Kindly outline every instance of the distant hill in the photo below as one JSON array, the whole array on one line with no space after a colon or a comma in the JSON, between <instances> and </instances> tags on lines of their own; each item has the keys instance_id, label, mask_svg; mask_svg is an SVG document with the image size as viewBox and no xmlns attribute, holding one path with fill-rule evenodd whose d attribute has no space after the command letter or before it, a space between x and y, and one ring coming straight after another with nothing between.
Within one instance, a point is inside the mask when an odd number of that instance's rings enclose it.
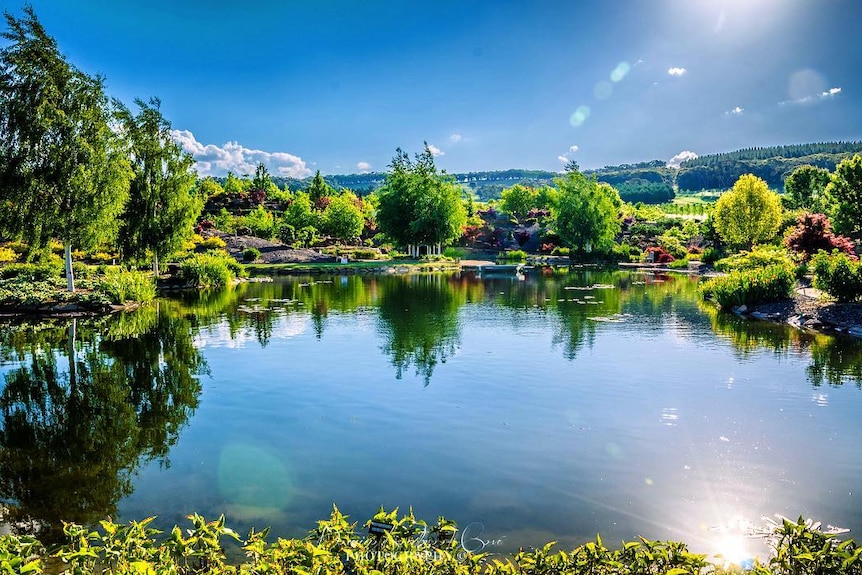
<instances>
[{"instance_id":1,"label":"distant hill","mask_svg":"<svg viewBox=\"0 0 862 575\"><path fill-rule=\"evenodd\" d=\"M741 174L751 173L765 180L771 188L782 191L784 187L784 181L788 174L801 165L810 164L832 171L839 162L857 153L862 153L862 142L832 142L751 148L725 153L706 155L682 163L676 178L678 189L682 192L694 192L704 190L730 188Z\"/></svg>"},{"instance_id":2,"label":"distant hill","mask_svg":"<svg viewBox=\"0 0 862 575\"><path fill-rule=\"evenodd\" d=\"M706 155L683 162L679 169L668 166L664 160L654 160L633 164L624 164L583 171L588 175L594 175L598 180L613 185L624 200L629 202L660 203L672 201L676 192L683 193L729 189L741 174L752 173L765 180L771 188L783 191L785 177L799 165L810 164L832 171L840 161L862 151L862 141L850 142L832 142L749 148L725 153ZM540 170L511 169L500 171L487 171L452 174L456 181L483 201L499 198L502 190L517 184L536 186L551 185L559 173ZM385 181L385 173L374 173L325 176L326 182L337 189L348 188L360 194L366 194L380 187ZM312 179L272 178L279 187L286 183L292 190L307 188Z\"/></svg>"}]
</instances>

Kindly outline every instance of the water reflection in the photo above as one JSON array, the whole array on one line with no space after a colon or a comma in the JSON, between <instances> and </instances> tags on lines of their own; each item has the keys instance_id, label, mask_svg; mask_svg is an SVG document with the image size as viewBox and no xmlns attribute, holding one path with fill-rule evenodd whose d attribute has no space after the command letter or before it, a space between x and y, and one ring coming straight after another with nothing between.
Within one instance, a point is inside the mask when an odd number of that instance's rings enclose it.
<instances>
[{"instance_id":1,"label":"water reflection","mask_svg":"<svg viewBox=\"0 0 862 575\"><path fill-rule=\"evenodd\" d=\"M396 378L401 379L403 372L412 366L428 386L436 364L444 362L454 354L460 343L460 331L459 310L466 302L466 291L464 284L449 281L445 275L418 275L403 279L394 278L383 292L379 305L379 328L383 341L382 350L389 357L396 370Z\"/></svg>"},{"instance_id":2,"label":"water reflection","mask_svg":"<svg viewBox=\"0 0 862 575\"><path fill-rule=\"evenodd\" d=\"M851 337L826 335L771 322L750 320L726 313L720 313L712 305L702 304L703 313L710 319L714 333L732 343L734 349L742 359L762 350L770 350L780 357L784 357L791 353L802 354L810 357L810 363L806 370L809 382L815 386L827 385L836 386L851 383L862 389L862 347L857 340Z\"/></svg>"},{"instance_id":3,"label":"water reflection","mask_svg":"<svg viewBox=\"0 0 862 575\"><path fill-rule=\"evenodd\" d=\"M201 386L198 376L206 370L204 360L193 344L189 322L163 305L104 320L70 320L4 326L0 333L0 346L3 350L4 382L0 403L0 497L6 504L4 520L14 528L38 528L43 541L59 540L62 520L89 524L115 513L118 500L132 491L132 476L142 461L159 460L168 465L167 453L177 440L180 430L197 407Z\"/></svg>"}]
</instances>

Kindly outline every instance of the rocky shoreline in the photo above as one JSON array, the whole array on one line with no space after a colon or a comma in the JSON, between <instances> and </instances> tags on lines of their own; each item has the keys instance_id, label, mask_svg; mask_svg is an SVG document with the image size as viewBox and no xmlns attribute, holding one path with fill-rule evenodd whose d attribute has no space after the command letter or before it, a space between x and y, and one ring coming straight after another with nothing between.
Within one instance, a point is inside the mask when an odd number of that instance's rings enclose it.
<instances>
[{"instance_id":1,"label":"rocky shoreline","mask_svg":"<svg viewBox=\"0 0 862 575\"><path fill-rule=\"evenodd\" d=\"M826 300L820 292L814 288L804 286L796 289L793 298L785 301L739 307L733 310L737 315L755 320L762 320L783 323L799 328L832 335L847 335L862 338L862 303L837 303Z\"/></svg>"}]
</instances>

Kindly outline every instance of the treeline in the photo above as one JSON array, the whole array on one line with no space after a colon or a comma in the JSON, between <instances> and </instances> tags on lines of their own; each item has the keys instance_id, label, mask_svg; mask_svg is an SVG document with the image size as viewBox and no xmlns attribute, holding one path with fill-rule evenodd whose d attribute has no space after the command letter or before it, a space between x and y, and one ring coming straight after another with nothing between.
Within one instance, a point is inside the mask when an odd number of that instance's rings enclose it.
<instances>
[{"instance_id":1,"label":"treeline","mask_svg":"<svg viewBox=\"0 0 862 575\"><path fill-rule=\"evenodd\" d=\"M805 144L745 149L733 152L703 156L684 162L676 176L676 183L680 192L695 192L704 190L725 189L731 186L741 175L750 173L760 177L773 189L783 190L785 178L798 167L804 165L811 165L831 171L842 161L862 151L862 142L830 142L824 143Z\"/></svg>"}]
</instances>

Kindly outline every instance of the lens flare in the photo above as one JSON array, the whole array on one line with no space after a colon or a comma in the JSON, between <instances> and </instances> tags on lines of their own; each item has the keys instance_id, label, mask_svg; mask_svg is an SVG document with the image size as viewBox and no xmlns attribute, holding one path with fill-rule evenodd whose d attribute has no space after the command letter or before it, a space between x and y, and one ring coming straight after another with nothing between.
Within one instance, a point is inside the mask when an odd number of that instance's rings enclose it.
<instances>
[{"instance_id":1,"label":"lens flare","mask_svg":"<svg viewBox=\"0 0 862 575\"><path fill-rule=\"evenodd\" d=\"M584 124L588 118L590 114L590 108L585 105L580 105L570 117L570 124L574 127L578 127Z\"/></svg>"},{"instance_id":2,"label":"lens flare","mask_svg":"<svg viewBox=\"0 0 862 575\"><path fill-rule=\"evenodd\" d=\"M610 75L610 80L613 82L619 82L627 75L631 68L630 64L628 62L622 61L613 70Z\"/></svg>"},{"instance_id":3,"label":"lens flare","mask_svg":"<svg viewBox=\"0 0 862 575\"><path fill-rule=\"evenodd\" d=\"M612 95L613 91L613 86L610 82L602 81L597 83L593 90L594 96L597 100L606 100Z\"/></svg>"}]
</instances>

